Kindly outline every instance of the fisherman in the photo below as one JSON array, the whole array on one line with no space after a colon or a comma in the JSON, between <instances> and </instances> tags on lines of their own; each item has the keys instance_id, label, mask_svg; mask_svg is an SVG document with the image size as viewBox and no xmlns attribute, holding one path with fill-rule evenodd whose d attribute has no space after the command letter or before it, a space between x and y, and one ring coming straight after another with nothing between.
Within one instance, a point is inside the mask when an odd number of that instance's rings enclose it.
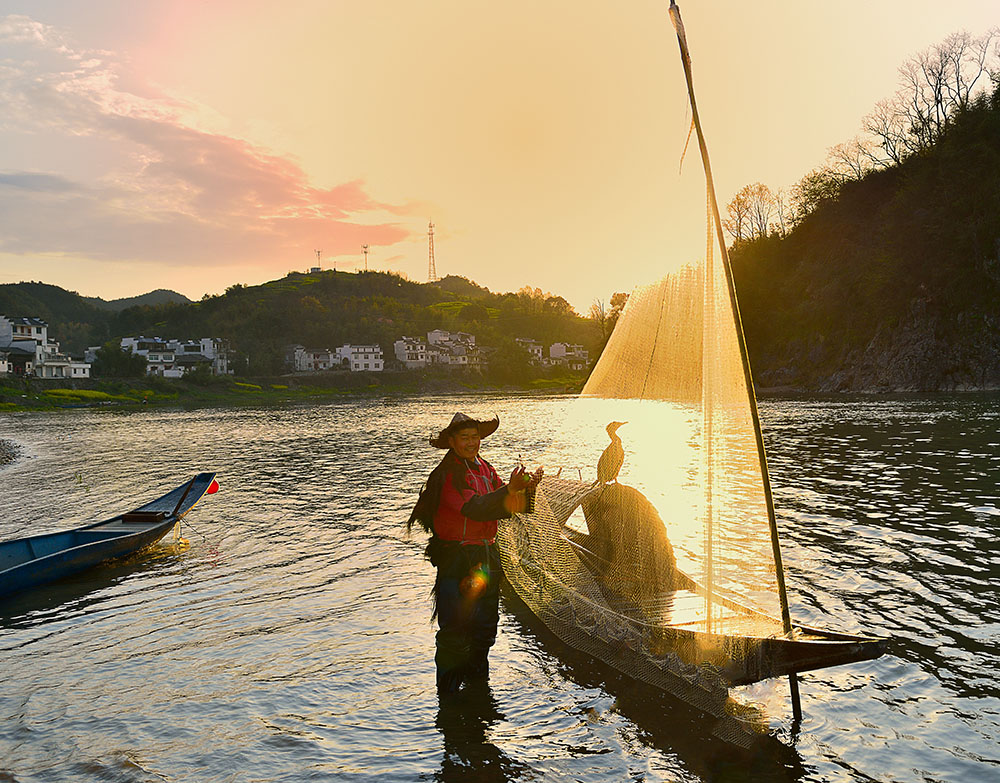
<instances>
[{"instance_id":1,"label":"fisherman","mask_svg":"<svg viewBox=\"0 0 1000 783\"><path fill-rule=\"evenodd\" d=\"M531 495L543 475L542 468L530 474L521 464L513 470L507 484L503 483L494 468L479 454L481 440L496 431L500 419L481 421L457 412L447 427L429 441L431 445L448 451L429 476L407 523L408 531L416 521L431 535L425 554L438 571L434 586L435 612L439 626L436 638L437 687L440 694L453 694L466 682L488 680L488 653L496 638L501 563L494 543L499 520L526 509Z\"/></svg>"}]
</instances>

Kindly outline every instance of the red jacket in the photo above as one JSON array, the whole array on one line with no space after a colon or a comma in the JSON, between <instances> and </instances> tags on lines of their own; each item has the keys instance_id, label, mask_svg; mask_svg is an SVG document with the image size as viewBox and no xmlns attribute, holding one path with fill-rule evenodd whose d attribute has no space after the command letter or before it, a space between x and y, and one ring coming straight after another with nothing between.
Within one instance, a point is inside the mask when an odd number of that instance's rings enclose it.
<instances>
[{"instance_id":1,"label":"red jacket","mask_svg":"<svg viewBox=\"0 0 1000 783\"><path fill-rule=\"evenodd\" d=\"M493 542L497 532L497 520L511 515L501 504L506 493L505 486L492 466L480 457L471 463L462 460L466 469L464 476L467 488L456 487L451 473L446 475L433 524L435 534L442 540L472 543Z\"/></svg>"}]
</instances>

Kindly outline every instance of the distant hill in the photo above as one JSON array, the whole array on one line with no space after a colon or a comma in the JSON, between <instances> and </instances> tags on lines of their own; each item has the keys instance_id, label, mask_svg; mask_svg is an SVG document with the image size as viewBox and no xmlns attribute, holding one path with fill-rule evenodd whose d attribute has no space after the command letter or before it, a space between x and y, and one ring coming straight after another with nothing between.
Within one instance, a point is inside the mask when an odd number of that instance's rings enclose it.
<instances>
[{"instance_id":1,"label":"distant hill","mask_svg":"<svg viewBox=\"0 0 1000 783\"><path fill-rule=\"evenodd\" d=\"M515 337L533 338L547 346L555 341L582 344L596 358L604 339L596 322L576 315L562 297L546 295L527 286L518 293L495 294L465 278L451 276L435 283L415 283L392 273L325 271L314 273L294 273L258 286L233 285L223 294L192 302L174 292L159 291L135 298L111 302L85 298L55 286L38 283L0 285L0 314L39 316L50 324L50 335L73 353L129 334L169 338L220 337L228 340L238 355L237 366L259 375L283 372L285 347L296 342L310 348L335 348L346 343L380 344L387 359L394 358L393 343L403 335L422 337L435 328L471 332L492 357L491 365L515 372L527 365L527 352L515 343Z\"/></svg>"},{"instance_id":2,"label":"distant hill","mask_svg":"<svg viewBox=\"0 0 1000 783\"><path fill-rule=\"evenodd\" d=\"M109 311L98 307L78 294L53 285L37 282L24 282L0 285L0 315L38 317L47 322L51 339L59 341L63 350L78 354L87 346L101 344L110 338L109 331L112 315Z\"/></svg>"},{"instance_id":3,"label":"distant hill","mask_svg":"<svg viewBox=\"0 0 1000 783\"><path fill-rule=\"evenodd\" d=\"M496 294L464 278L448 277L436 283L415 283L392 273L323 271L312 273L291 273L284 278L255 286L233 285L223 294L185 305L169 303L151 307L133 307L118 313L111 328L114 333L164 336L211 335L226 338L245 360L251 374L270 374L282 371L285 346L296 343L312 348L335 348L346 343L379 344L388 360L394 358L393 343L404 335L420 337L437 328L475 333L478 345L499 351L514 367L522 350L514 341L519 337L533 338L547 345L559 341L584 345L595 358L604 340L596 322L573 313L563 298L525 292Z\"/></svg>"},{"instance_id":4,"label":"distant hill","mask_svg":"<svg viewBox=\"0 0 1000 783\"><path fill-rule=\"evenodd\" d=\"M99 308L116 312L135 306L153 306L172 302L186 304L192 301L183 295L174 291L166 289L158 289L142 295L112 300L107 300L97 297L83 297L84 300Z\"/></svg>"},{"instance_id":5,"label":"distant hill","mask_svg":"<svg viewBox=\"0 0 1000 783\"><path fill-rule=\"evenodd\" d=\"M191 304L190 300L177 292L161 289L139 296L108 301L99 298L85 297L57 286L39 282L23 282L0 285L0 315L39 317L49 325L50 338L59 342L63 350L73 353L80 353L89 346L102 344L116 335L113 329L116 314L130 307L155 306L170 304Z\"/></svg>"}]
</instances>

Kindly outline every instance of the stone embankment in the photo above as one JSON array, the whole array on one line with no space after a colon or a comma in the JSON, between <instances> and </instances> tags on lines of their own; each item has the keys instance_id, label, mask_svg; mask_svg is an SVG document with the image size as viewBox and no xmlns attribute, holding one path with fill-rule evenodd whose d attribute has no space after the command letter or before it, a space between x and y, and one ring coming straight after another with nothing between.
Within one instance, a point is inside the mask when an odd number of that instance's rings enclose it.
<instances>
[{"instance_id":1,"label":"stone embankment","mask_svg":"<svg viewBox=\"0 0 1000 783\"><path fill-rule=\"evenodd\" d=\"M759 356L759 365L754 366L758 389L829 393L864 393L982 391L1000 389L1000 318L972 316L960 313L945 319L914 305L906 321L880 325L872 336L863 342L851 345L842 340L814 338L788 341Z\"/></svg>"},{"instance_id":2,"label":"stone embankment","mask_svg":"<svg viewBox=\"0 0 1000 783\"><path fill-rule=\"evenodd\" d=\"M17 459L20 450L17 444L8 440L0 439L0 468L4 467Z\"/></svg>"}]
</instances>

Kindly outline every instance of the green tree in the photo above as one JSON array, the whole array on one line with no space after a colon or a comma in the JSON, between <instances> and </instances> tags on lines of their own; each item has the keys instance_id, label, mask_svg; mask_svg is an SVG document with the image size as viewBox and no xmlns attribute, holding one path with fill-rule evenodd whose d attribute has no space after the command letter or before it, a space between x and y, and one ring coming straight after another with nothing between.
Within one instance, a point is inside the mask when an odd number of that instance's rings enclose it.
<instances>
[{"instance_id":1,"label":"green tree","mask_svg":"<svg viewBox=\"0 0 1000 783\"><path fill-rule=\"evenodd\" d=\"M478 303L471 303L464 306L459 313L458 320L468 323L482 323L489 320L489 313L485 306Z\"/></svg>"},{"instance_id":2,"label":"green tree","mask_svg":"<svg viewBox=\"0 0 1000 783\"><path fill-rule=\"evenodd\" d=\"M610 299L611 309L607 316L606 332L609 337L612 332L629 298L629 294L622 292L615 292Z\"/></svg>"},{"instance_id":3,"label":"green tree","mask_svg":"<svg viewBox=\"0 0 1000 783\"><path fill-rule=\"evenodd\" d=\"M561 296L549 296L544 300L543 307L544 312L559 315L576 315L573 307Z\"/></svg>"},{"instance_id":4,"label":"green tree","mask_svg":"<svg viewBox=\"0 0 1000 783\"><path fill-rule=\"evenodd\" d=\"M118 341L113 340L106 343L96 352L95 361L92 368L94 377L112 377L116 378L135 377L142 377L146 374L147 364L145 357L122 349Z\"/></svg>"},{"instance_id":5,"label":"green tree","mask_svg":"<svg viewBox=\"0 0 1000 783\"><path fill-rule=\"evenodd\" d=\"M506 341L490 356L487 375L491 381L504 384L514 384L524 382L532 372L531 359L530 353L519 344L513 341Z\"/></svg>"}]
</instances>

